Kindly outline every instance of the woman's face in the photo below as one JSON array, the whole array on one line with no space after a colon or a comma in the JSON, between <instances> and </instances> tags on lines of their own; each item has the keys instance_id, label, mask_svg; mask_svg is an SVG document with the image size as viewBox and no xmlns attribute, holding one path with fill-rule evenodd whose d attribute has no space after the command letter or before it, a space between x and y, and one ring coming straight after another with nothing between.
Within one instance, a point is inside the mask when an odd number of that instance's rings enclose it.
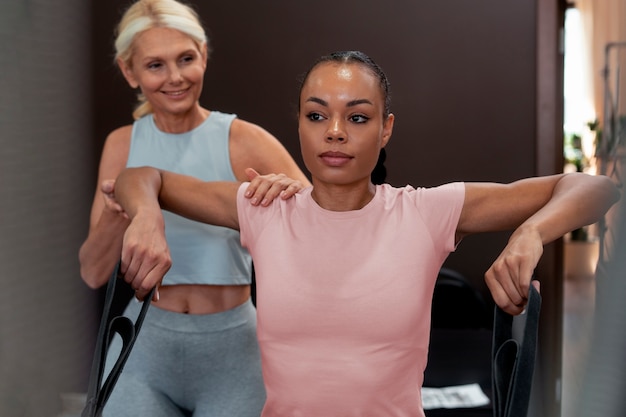
<instances>
[{"instance_id":1,"label":"woman's face","mask_svg":"<svg viewBox=\"0 0 626 417\"><path fill-rule=\"evenodd\" d=\"M393 114L383 120L384 99L378 78L363 65L354 63L344 64L333 62L318 64L310 73L303 86L300 97L299 132L303 160L314 180L327 184L346 185L361 182L369 183L371 173L376 164L381 148L385 146L390 138L393 126Z\"/></svg>"},{"instance_id":2,"label":"woman's face","mask_svg":"<svg viewBox=\"0 0 626 417\"><path fill-rule=\"evenodd\" d=\"M202 90L204 73L206 68L206 49L200 50L194 41L184 33L170 28L153 28L138 34L133 43L133 52L130 66L125 65L122 61L118 62L127 81L134 88L139 87L146 98L152 105L155 113L163 113L178 114L187 112L199 99Z\"/></svg>"}]
</instances>

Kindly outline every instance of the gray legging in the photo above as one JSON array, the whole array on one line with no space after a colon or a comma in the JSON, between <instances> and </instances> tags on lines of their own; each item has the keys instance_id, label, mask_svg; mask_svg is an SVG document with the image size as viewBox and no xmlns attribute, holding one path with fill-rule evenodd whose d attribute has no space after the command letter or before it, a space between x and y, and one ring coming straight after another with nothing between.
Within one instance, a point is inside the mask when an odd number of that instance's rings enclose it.
<instances>
[{"instance_id":1,"label":"gray legging","mask_svg":"<svg viewBox=\"0 0 626 417\"><path fill-rule=\"evenodd\" d=\"M196 417L259 417L265 400L265 393L261 372L260 356L256 336L256 310L249 299L247 302L233 309L220 313L205 315L189 315L170 312L151 306L123 371L104 410L104 417L144 416L159 417L191 416ZM121 348L121 340L117 336L111 346L107 360L107 374ZM124 314L133 320L137 317L141 304L132 299Z\"/></svg>"}]
</instances>

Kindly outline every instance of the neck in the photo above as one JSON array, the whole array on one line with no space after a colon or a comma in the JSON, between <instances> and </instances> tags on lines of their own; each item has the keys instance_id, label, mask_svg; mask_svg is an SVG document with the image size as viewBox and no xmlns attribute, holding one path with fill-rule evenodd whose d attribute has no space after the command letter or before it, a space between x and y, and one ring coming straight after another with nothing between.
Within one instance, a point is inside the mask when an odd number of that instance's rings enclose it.
<instances>
[{"instance_id":1,"label":"neck","mask_svg":"<svg viewBox=\"0 0 626 417\"><path fill-rule=\"evenodd\" d=\"M185 113L177 113L177 114L157 112L153 113L154 121L158 129L166 133L172 133L174 134L187 132L202 124L209 114L209 111L197 105Z\"/></svg>"},{"instance_id":2,"label":"neck","mask_svg":"<svg viewBox=\"0 0 626 417\"><path fill-rule=\"evenodd\" d=\"M314 186L311 195L315 202L321 207L327 210L334 211L349 211L362 209L372 200L375 194L375 187L370 181L355 186L354 184L343 185L333 184L325 184L314 180Z\"/></svg>"}]
</instances>

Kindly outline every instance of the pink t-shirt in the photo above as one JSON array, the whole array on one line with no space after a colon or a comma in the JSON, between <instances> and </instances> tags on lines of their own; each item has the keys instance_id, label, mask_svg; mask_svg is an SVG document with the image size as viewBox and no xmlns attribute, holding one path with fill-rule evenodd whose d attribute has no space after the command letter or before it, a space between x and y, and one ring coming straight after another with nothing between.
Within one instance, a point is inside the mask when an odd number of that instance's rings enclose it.
<instances>
[{"instance_id":1,"label":"pink t-shirt","mask_svg":"<svg viewBox=\"0 0 626 417\"><path fill-rule=\"evenodd\" d=\"M374 199L361 210L342 212L327 211L312 200L310 187L287 201L278 199L268 208L254 207L242 195L248 184L241 185L238 197L238 207L242 245L248 248L254 260L257 285L258 333L267 398L262 417L401 417L424 417L420 395L429 344L431 298L437 274L445 259L455 247L455 232L463 205L465 189L462 182L432 188L395 188L388 185L377 186Z\"/></svg>"}]
</instances>

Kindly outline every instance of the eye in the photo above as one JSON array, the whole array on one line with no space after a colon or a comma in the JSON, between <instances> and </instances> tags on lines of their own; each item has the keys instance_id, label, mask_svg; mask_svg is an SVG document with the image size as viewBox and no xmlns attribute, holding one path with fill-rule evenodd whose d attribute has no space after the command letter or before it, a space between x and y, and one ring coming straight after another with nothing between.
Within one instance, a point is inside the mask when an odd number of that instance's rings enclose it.
<instances>
[{"instance_id":1,"label":"eye","mask_svg":"<svg viewBox=\"0 0 626 417\"><path fill-rule=\"evenodd\" d=\"M309 112L306 117L310 120L313 121L320 121L324 119L324 117L320 114L316 112Z\"/></svg>"},{"instance_id":2,"label":"eye","mask_svg":"<svg viewBox=\"0 0 626 417\"><path fill-rule=\"evenodd\" d=\"M180 62L184 64L188 64L194 61L195 57L192 55L184 55L180 60Z\"/></svg>"},{"instance_id":3,"label":"eye","mask_svg":"<svg viewBox=\"0 0 626 417\"><path fill-rule=\"evenodd\" d=\"M159 62L151 62L147 64L147 68L150 70L157 70L162 67L162 64Z\"/></svg>"},{"instance_id":4,"label":"eye","mask_svg":"<svg viewBox=\"0 0 626 417\"><path fill-rule=\"evenodd\" d=\"M362 123L366 123L369 119L370 118L364 115L356 114L358 115L354 115L350 116L350 121L352 121L354 123L358 123L358 124Z\"/></svg>"}]
</instances>

